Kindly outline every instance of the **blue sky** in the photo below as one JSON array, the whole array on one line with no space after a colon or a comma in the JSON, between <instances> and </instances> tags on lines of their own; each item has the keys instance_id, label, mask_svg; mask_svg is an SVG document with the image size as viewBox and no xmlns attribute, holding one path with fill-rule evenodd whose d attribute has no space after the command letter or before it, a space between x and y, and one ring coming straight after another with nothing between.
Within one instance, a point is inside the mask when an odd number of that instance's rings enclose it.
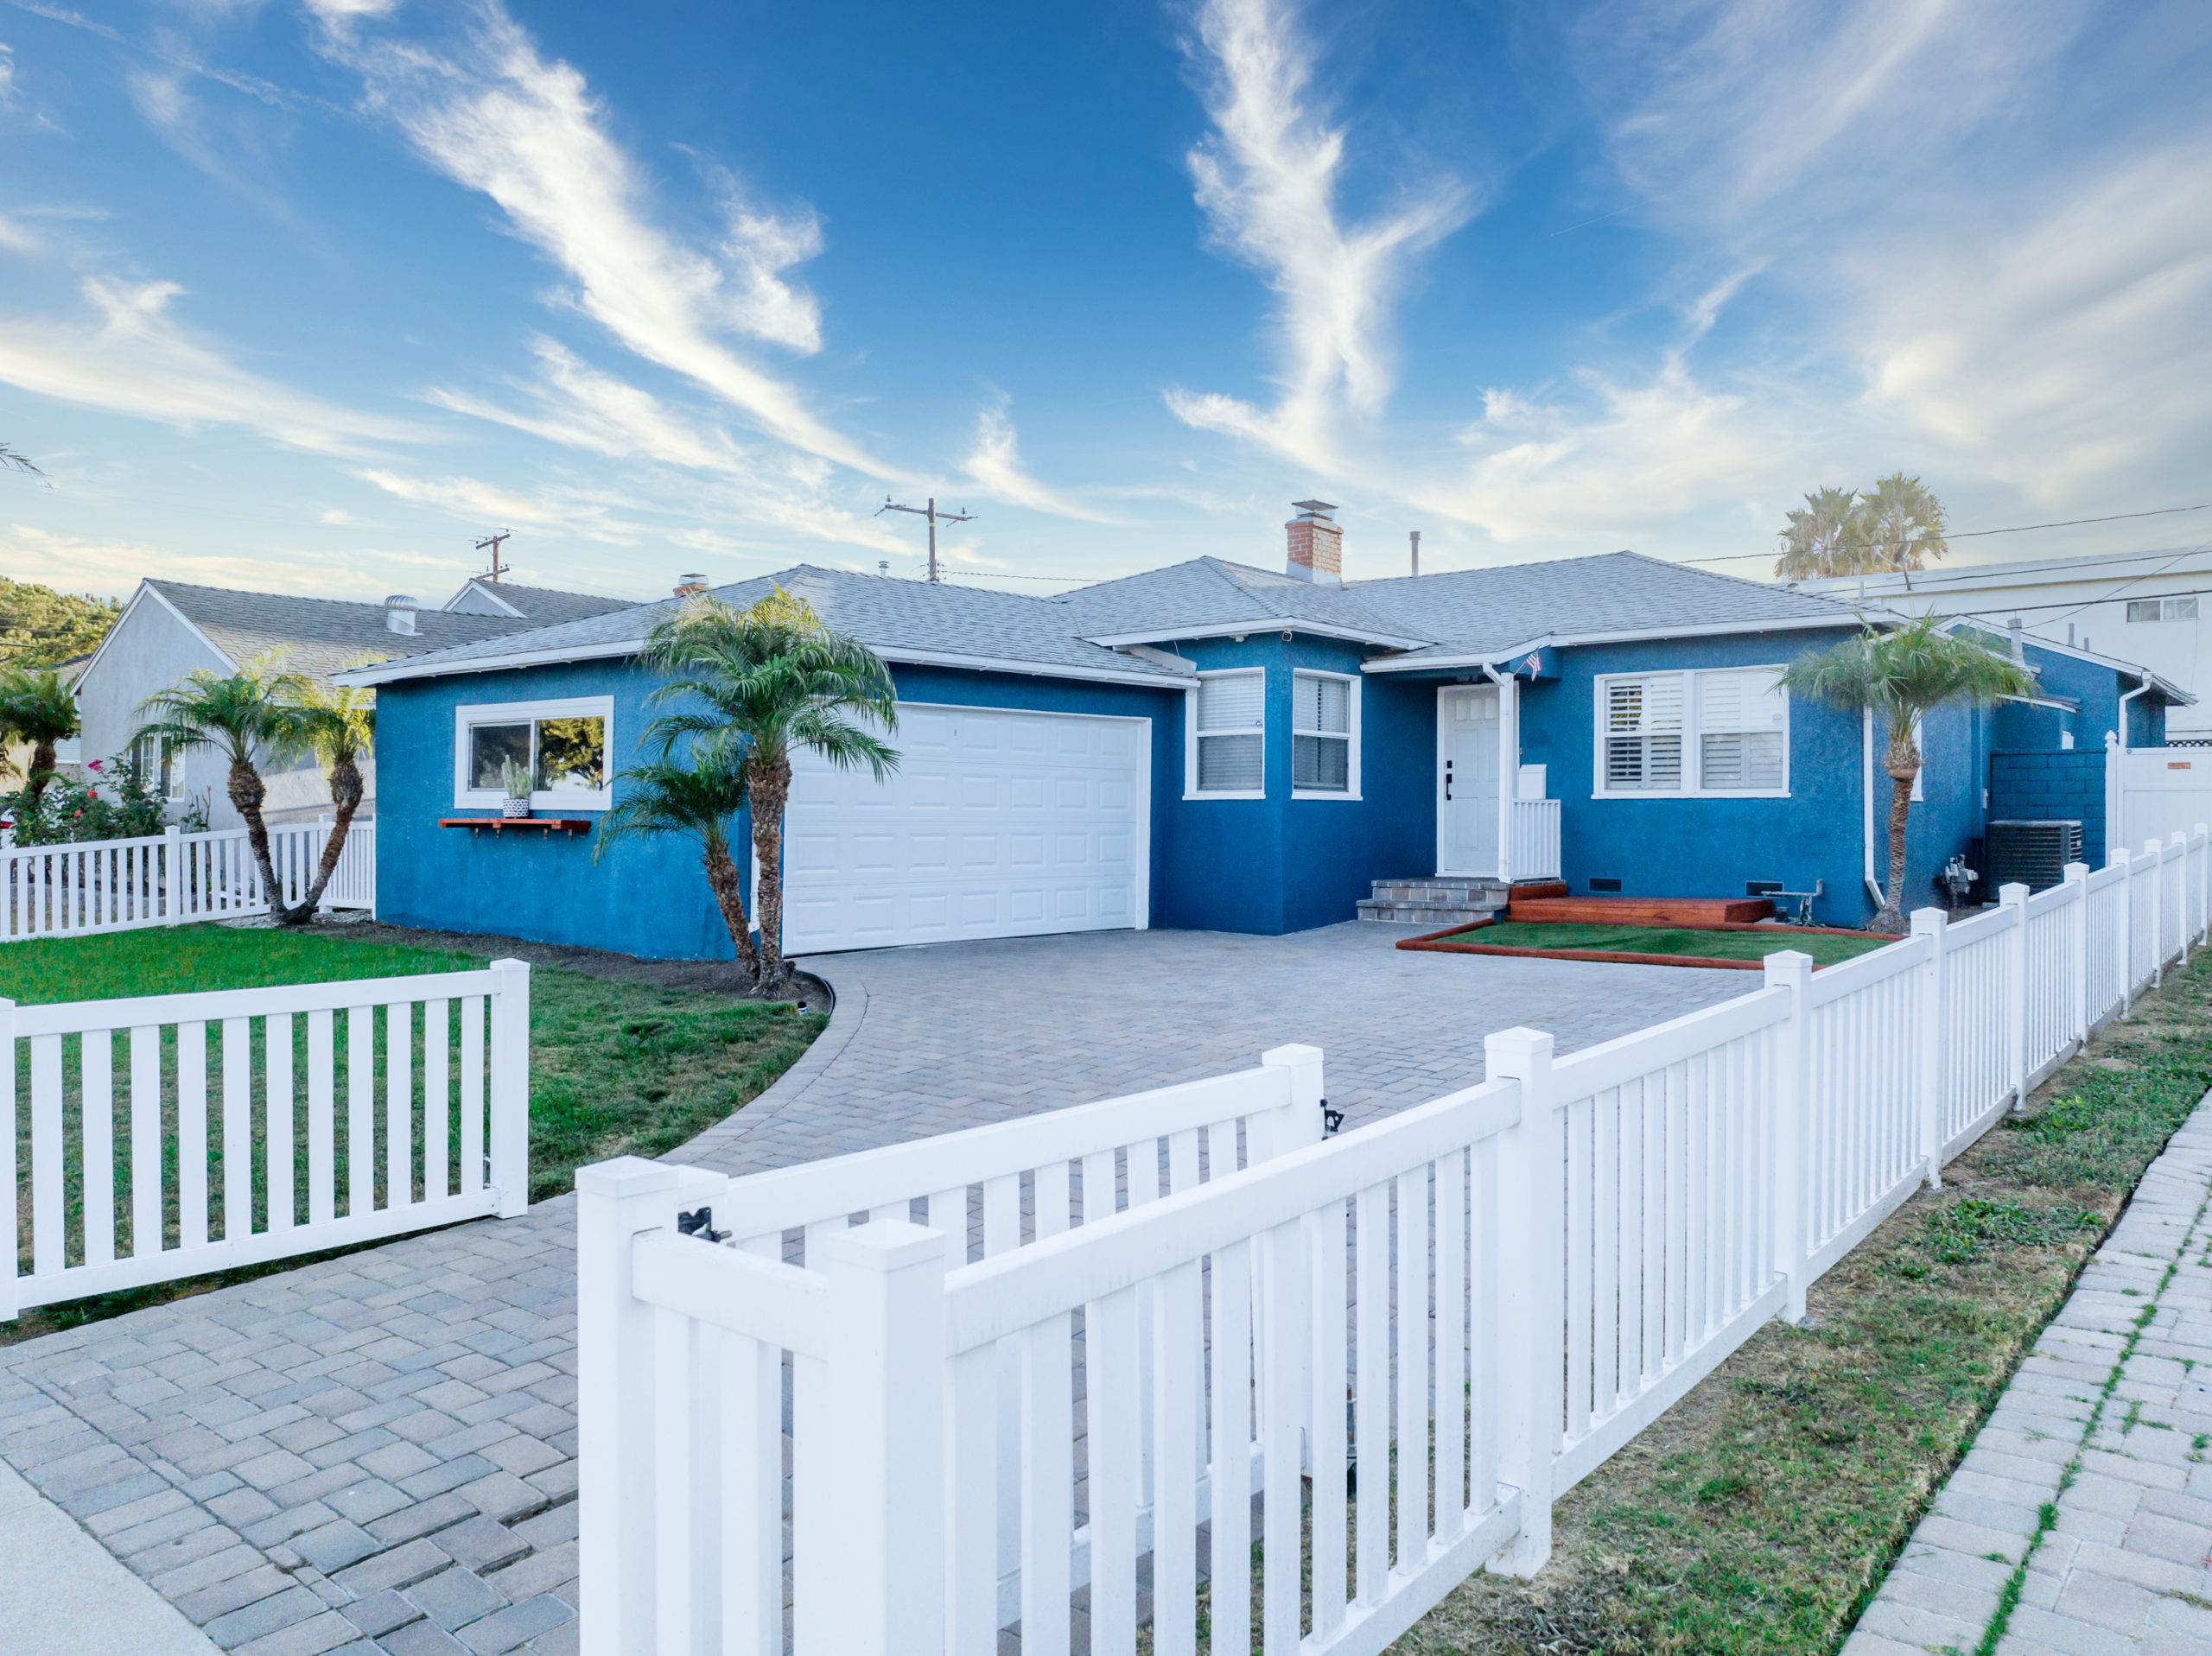
<instances>
[{"instance_id":1,"label":"blue sky","mask_svg":"<svg viewBox=\"0 0 2212 1656\"><path fill-rule=\"evenodd\" d=\"M1963 530L2200 503L2212 391L2212 8L2056 0L1522 6L1393 0L1304 9L1270 0L949 9L850 3L563 6L483 0L165 0L86 8L0 0L0 438L38 460L50 481L0 478L0 573L120 593L143 574L356 597L450 591L499 528L522 580L645 597L694 568L730 581L800 562L917 573L920 526L874 508L934 494L977 517L944 539L950 567L1023 591L1205 554L1275 564L1288 501L1317 493L1343 504L1349 574L1398 574L1414 529L1433 568L1633 548L1670 558L1760 553L1803 491L1904 467L1935 486ZM1961 558L2177 545L2212 536L2212 513L1961 542Z\"/></svg>"}]
</instances>

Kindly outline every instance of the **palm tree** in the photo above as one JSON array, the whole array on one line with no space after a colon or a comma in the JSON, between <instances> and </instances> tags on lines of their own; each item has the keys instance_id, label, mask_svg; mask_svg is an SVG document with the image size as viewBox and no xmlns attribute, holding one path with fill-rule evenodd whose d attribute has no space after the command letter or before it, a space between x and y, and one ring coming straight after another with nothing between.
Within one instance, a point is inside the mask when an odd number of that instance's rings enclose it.
<instances>
[{"instance_id":1,"label":"palm tree","mask_svg":"<svg viewBox=\"0 0 2212 1656\"><path fill-rule=\"evenodd\" d=\"M21 453L4 442L0 442L0 469L10 469L35 476L44 476L40 467Z\"/></svg>"},{"instance_id":2,"label":"palm tree","mask_svg":"<svg viewBox=\"0 0 2212 1656\"><path fill-rule=\"evenodd\" d=\"M1942 559L1948 549L1944 537L1945 513L1942 504L1916 477L1907 478L1901 471L1878 480L1872 490L1863 492L1859 503L1859 532L1869 571L1916 571L1924 569L1929 561Z\"/></svg>"},{"instance_id":3,"label":"palm tree","mask_svg":"<svg viewBox=\"0 0 2212 1656\"><path fill-rule=\"evenodd\" d=\"M731 938L737 958L741 990L750 992L759 983L759 962L747 914L744 872L730 845L728 824L748 802L744 757L726 730L696 738L690 746L688 765L669 754L618 773L619 798L603 822L594 854L595 863L609 845L625 837L679 833L699 841L708 883Z\"/></svg>"},{"instance_id":4,"label":"palm tree","mask_svg":"<svg viewBox=\"0 0 2212 1656\"><path fill-rule=\"evenodd\" d=\"M57 743L79 733L78 707L71 690L55 669L0 669L0 729L10 739L29 742L34 747L22 796L25 810L34 810L55 770Z\"/></svg>"},{"instance_id":5,"label":"palm tree","mask_svg":"<svg viewBox=\"0 0 2212 1656\"><path fill-rule=\"evenodd\" d=\"M652 630L642 656L646 664L675 676L648 699L656 703L688 702L690 706L657 719L645 734L668 758L679 740L727 735L745 778L759 877L760 986L766 996L784 992L788 974L781 951L783 820L791 779L791 752L796 747L817 753L842 770L865 765L880 781L897 767L900 755L849 714L888 733L896 729L895 688L886 664L861 642L826 628L810 605L780 589L741 612L705 593L689 600Z\"/></svg>"},{"instance_id":6,"label":"palm tree","mask_svg":"<svg viewBox=\"0 0 2212 1656\"><path fill-rule=\"evenodd\" d=\"M164 740L175 752L206 746L228 760L227 796L246 824L249 842L274 911L282 906L261 809L266 792L257 763L280 760L306 746L299 714L306 688L296 676L277 669L277 651L261 654L230 676L200 668L141 704L138 716L148 720L134 736L134 741Z\"/></svg>"},{"instance_id":7,"label":"palm tree","mask_svg":"<svg viewBox=\"0 0 2212 1656\"><path fill-rule=\"evenodd\" d=\"M1851 490L1827 487L1805 496L1806 508L1787 513L1787 526L1781 533L1784 550L1774 570L1777 577L1790 581L1815 579L1852 572L1857 554L1858 526L1854 493Z\"/></svg>"},{"instance_id":8,"label":"palm tree","mask_svg":"<svg viewBox=\"0 0 2212 1656\"><path fill-rule=\"evenodd\" d=\"M1891 631L1870 628L1823 652L1807 651L1783 671L1778 681L1782 689L1849 713L1873 712L1889 733L1885 764L1893 787L1889 818L1890 877L1883 904L1872 924L1876 930L1899 935L1906 929L1902 910L1906 861L1906 833L1913 781L1923 763L1916 736L1921 718L1939 707L1962 703L1984 706L2001 697L2033 695L2036 683L2025 667L1963 633L1947 632L1943 619L1930 613Z\"/></svg>"},{"instance_id":9,"label":"palm tree","mask_svg":"<svg viewBox=\"0 0 2212 1656\"><path fill-rule=\"evenodd\" d=\"M341 855L351 825L365 792L358 762L372 750L375 720L374 691L350 687L328 687L309 679L294 684L291 735L296 746L310 749L328 771L328 786L334 809L334 827L321 852L313 885L298 905L287 910L272 902L272 910L280 925L303 925L311 921Z\"/></svg>"}]
</instances>

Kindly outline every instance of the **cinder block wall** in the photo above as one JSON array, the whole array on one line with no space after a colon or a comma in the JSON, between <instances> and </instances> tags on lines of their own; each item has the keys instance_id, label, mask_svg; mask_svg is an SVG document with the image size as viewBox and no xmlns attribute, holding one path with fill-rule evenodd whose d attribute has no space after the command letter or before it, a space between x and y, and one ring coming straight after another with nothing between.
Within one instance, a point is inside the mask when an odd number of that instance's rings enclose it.
<instances>
[{"instance_id":1,"label":"cinder block wall","mask_svg":"<svg viewBox=\"0 0 2212 1656\"><path fill-rule=\"evenodd\" d=\"M1991 820L2079 819L2083 826L2083 856L2092 867L2102 866L2107 858L2105 810L2105 752L2101 748L2057 752L1995 752L1991 755L1991 795L1987 817Z\"/></svg>"}]
</instances>

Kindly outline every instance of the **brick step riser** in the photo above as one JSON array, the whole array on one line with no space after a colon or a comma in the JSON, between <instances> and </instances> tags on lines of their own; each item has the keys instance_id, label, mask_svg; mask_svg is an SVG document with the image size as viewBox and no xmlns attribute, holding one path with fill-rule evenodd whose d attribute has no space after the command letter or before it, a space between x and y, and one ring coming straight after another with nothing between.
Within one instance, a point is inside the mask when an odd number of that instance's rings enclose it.
<instances>
[{"instance_id":1,"label":"brick step riser","mask_svg":"<svg viewBox=\"0 0 2212 1656\"><path fill-rule=\"evenodd\" d=\"M1359 920L1401 923L1418 923L1438 929L1494 918L1502 911L1502 905L1475 907L1362 899L1356 905Z\"/></svg>"}]
</instances>

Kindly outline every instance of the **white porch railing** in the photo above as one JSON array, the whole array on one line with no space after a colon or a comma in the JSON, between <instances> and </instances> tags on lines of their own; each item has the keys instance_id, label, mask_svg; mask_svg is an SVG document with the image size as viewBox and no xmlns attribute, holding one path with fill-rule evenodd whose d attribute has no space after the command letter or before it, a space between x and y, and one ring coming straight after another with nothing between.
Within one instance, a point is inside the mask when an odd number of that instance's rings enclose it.
<instances>
[{"instance_id":1,"label":"white porch railing","mask_svg":"<svg viewBox=\"0 0 2212 1656\"><path fill-rule=\"evenodd\" d=\"M529 968L509 959L477 971L33 1006L0 1000L0 1043L14 1077L18 1041L28 1046L29 1179L18 1184L19 1093L11 1083L0 1143L0 1321L30 1307L210 1272L493 1214L510 1217L525 1210L528 1188Z\"/></svg>"},{"instance_id":2,"label":"white porch railing","mask_svg":"<svg viewBox=\"0 0 2212 1656\"><path fill-rule=\"evenodd\" d=\"M188 834L173 828L158 836L0 850L0 942L102 933L270 912L259 872L244 828ZM376 832L374 820L357 820L352 826L320 907L323 909L374 909ZM332 829L327 822L270 827L271 860L287 905L304 900Z\"/></svg>"},{"instance_id":3,"label":"white porch railing","mask_svg":"<svg viewBox=\"0 0 2212 1656\"><path fill-rule=\"evenodd\" d=\"M582 1649L588 1653L781 1652L817 1653L984 1655L1014 1626L1026 1652L1065 1656L1076 1589L1087 1587L1090 1649L1133 1652L1147 1555L1154 1651L1194 1651L1200 1556L1211 1556L1213 1649L1374 1656L1484 1561L1531 1574L1549 1555L1551 1507L1776 1315L1802 1317L1807 1288L2207 929L2206 831L2036 894L2008 885L1999 909L1955 927L1929 910L1896 945L1815 974L1807 955L1778 952L1753 993L1554 1061L1549 1035L1518 1029L1489 1037L1485 1082L1320 1143L1321 1055L1281 1048L1255 1072L741 1180L625 1158L578 1173ZM728 1225L730 1247L702 1246L698 1223Z\"/></svg>"},{"instance_id":4,"label":"white porch railing","mask_svg":"<svg viewBox=\"0 0 2212 1656\"><path fill-rule=\"evenodd\" d=\"M1521 882L1558 879L1561 866L1561 802L1558 800L1516 798L1511 802L1511 841L1508 866L1511 879Z\"/></svg>"}]
</instances>

